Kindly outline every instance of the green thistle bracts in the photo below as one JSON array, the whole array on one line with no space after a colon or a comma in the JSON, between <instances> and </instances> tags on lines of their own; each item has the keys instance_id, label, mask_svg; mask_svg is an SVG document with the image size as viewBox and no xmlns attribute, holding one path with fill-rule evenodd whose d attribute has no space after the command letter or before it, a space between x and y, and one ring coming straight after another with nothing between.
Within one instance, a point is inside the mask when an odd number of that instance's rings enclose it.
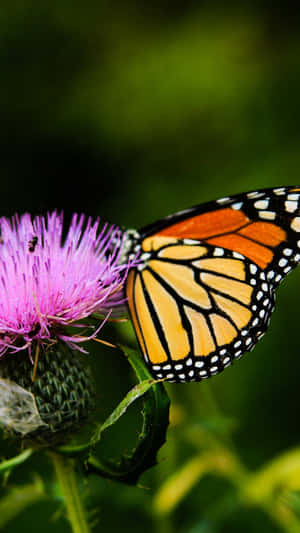
<instances>
[{"instance_id":1,"label":"green thistle bracts","mask_svg":"<svg viewBox=\"0 0 300 533\"><path fill-rule=\"evenodd\" d=\"M86 420L95 405L95 396L94 385L86 356L79 352L70 350L64 343L60 343L45 351L40 351L35 381L32 380L33 366L27 354L23 353L10 354L0 362L0 370L2 377L13 381L26 390L33 394L40 417L43 423L47 423L36 430L25 435L26 437L43 441L52 437L56 437L60 440L66 438Z\"/></svg>"}]
</instances>

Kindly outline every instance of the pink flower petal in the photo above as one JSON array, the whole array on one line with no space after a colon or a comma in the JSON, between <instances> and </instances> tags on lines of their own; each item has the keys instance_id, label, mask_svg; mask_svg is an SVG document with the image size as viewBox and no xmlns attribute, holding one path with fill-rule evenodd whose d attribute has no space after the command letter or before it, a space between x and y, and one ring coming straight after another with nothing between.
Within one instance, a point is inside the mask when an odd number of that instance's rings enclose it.
<instances>
[{"instance_id":1,"label":"pink flower petal","mask_svg":"<svg viewBox=\"0 0 300 533\"><path fill-rule=\"evenodd\" d=\"M78 346L79 339L63 332L67 325L79 326L81 321L95 313L105 316L123 311L125 300L123 286L130 267L134 265L134 261L120 265L119 261L122 245L122 233L118 228L105 226L99 232L99 221L74 214L67 234L63 238L63 215L53 211L45 217L39 216L32 219L28 213L20 217L16 216L11 219L0 218L1 237L0 250L0 356L7 351L17 351L27 348L32 342L47 343L59 338L70 344ZM83 337L81 342L87 338Z\"/></svg>"}]
</instances>

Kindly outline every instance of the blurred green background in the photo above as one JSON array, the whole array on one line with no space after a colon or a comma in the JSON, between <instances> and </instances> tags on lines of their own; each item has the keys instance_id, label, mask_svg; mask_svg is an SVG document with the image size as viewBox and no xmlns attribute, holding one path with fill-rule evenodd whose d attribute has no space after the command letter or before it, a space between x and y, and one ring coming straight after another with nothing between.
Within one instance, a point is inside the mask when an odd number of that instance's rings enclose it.
<instances>
[{"instance_id":1,"label":"blurred green background","mask_svg":"<svg viewBox=\"0 0 300 533\"><path fill-rule=\"evenodd\" d=\"M300 25L294 2L204 2L193 0L143 3L132 0L68 2L2 0L0 13L1 199L1 214L10 215L17 211L43 212L54 207L65 210L67 220L74 210L101 217L122 226L138 228L163 216L198 203L247 190L299 183L300 147ZM82 491L88 493L91 507L99 509L95 531L182 533L250 532L273 533L300 531L298 493L273 487L263 503L259 483L246 498L237 472L235 482L198 464L198 458L212 450L227 460L221 444L233 438L235 453L248 472L259 472L276 456L300 444L299 403L300 348L299 339L299 293L300 271L293 273L278 291L277 306L268 333L252 354L209 382L171 386L167 387L172 400L172 419L167 442L161 450L159 465L143 476L139 489L92 477ZM92 360L99 379L99 401L107 415L130 386L130 375L120 353L101 348ZM60 505L44 500L25 510L6 526L5 531L64 532L70 527L56 511ZM33 460L12 476L11 483L31 482L36 471L51 476L51 466L41 457L39 465ZM106 338L135 343L129 324L121 329L107 329ZM126 423L119 432L118 441L126 448ZM297 472L298 464L289 461L289 470Z\"/></svg>"}]
</instances>

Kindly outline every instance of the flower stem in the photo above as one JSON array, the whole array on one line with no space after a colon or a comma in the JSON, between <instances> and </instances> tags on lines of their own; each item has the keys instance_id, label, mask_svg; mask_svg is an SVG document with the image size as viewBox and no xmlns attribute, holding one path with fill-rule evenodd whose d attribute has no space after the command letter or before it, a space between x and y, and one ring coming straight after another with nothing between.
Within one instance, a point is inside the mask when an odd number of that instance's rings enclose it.
<instances>
[{"instance_id":1,"label":"flower stem","mask_svg":"<svg viewBox=\"0 0 300 533\"><path fill-rule=\"evenodd\" d=\"M72 528L73 533L90 533L90 529L86 517L86 513L82 501L78 487L75 470L75 461L71 459L52 452L51 451L50 455L54 465L58 481L60 485L63 495L67 511L68 518Z\"/></svg>"}]
</instances>

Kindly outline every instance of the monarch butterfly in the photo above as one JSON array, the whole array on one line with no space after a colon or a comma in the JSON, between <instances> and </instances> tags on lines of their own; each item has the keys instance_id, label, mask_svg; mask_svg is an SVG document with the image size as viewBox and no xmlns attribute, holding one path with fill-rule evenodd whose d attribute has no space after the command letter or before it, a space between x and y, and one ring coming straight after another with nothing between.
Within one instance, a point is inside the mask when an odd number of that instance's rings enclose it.
<instances>
[{"instance_id":1,"label":"monarch butterfly","mask_svg":"<svg viewBox=\"0 0 300 533\"><path fill-rule=\"evenodd\" d=\"M293 186L259 190L221 199L190 208L167 217L144 228L138 232L128 231L126 237L126 256L139 253L140 264L129 272L126 284L129 311L143 356L153 376L158 379L163 378L170 382L198 381L219 373L245 352L251 350L266 331L274 305L274 291L281 281L300 261L300 187Z\"/></svg>"}]
</instances>

